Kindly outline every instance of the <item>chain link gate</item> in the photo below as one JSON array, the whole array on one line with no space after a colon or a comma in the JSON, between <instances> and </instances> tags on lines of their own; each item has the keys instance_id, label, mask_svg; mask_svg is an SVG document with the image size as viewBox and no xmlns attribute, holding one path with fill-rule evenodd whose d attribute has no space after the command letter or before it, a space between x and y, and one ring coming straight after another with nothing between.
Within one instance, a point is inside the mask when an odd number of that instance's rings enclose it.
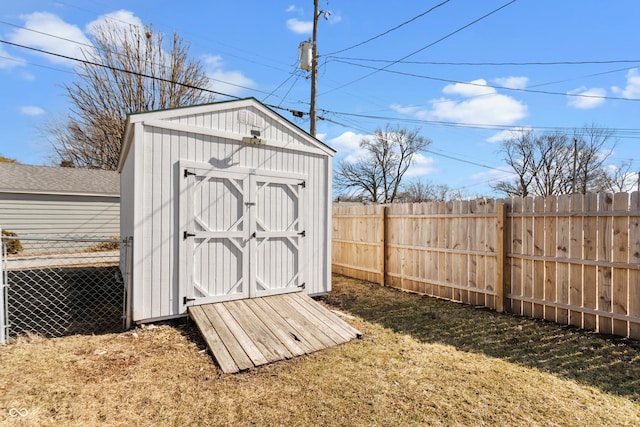
<instances>
[{"instance_id":1,"label":"chain link gate","mask_svg":"<svg viewBox=\"0 0 640 427\"><path fill-rule=\"evenodd\" d=\"M45 337L57 337L76 334L90 334L123 331L126 327L126 288L127 271L123 275L120 269L121 263L127 270L129 263L131 240L89 238L63 238L3 236L1 242L2 251L0 255L0 344L11 338L27 333L35 333Z\"/></svg>"}]
</instances>

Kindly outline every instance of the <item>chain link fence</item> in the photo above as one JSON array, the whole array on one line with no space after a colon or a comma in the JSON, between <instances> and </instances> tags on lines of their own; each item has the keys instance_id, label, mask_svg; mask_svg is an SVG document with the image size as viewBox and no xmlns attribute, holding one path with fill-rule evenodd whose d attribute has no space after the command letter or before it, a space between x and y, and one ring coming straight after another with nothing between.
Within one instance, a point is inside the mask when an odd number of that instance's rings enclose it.
<instances>
[{"instance_id":1,"label":"chain link fence","mask_svg":"<svg viewBox=\"0 0 640 427\"><path fill-rule=\"evenodd\" d=\"M124 276L120 270L121 258L126 269L131 244L131 240L84 238L51 238L16 236L2 236L0 299L0 344L6 340L27 333L34 333L47 337L57 337L75 334L92 334L121 331L125 329L126 270Z\"/></svg>"}]
</instances>

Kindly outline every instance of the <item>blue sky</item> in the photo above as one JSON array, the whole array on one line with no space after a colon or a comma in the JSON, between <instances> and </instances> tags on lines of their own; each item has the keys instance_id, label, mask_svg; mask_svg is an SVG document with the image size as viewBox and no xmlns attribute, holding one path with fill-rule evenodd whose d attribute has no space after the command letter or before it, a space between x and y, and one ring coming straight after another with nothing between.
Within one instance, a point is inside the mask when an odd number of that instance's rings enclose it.
<instances>
[{"instance_id":1,"label":"blue sky","mask_svg":"<svg viewBox=\"0 0 640 427\"><path fill-rule=\"evenodd\" d=\"M428 151L419 155L407 178L428 180L461 189L468 196L490 194L489 184L505 175L498 144L511 127L567 131L589 124L611 129L617 140L608 164L634 159L634 170L640 170L640 36L637 29L640 6L638 0L516 0L490 0L410 1L320 0L320 8L331 13L320 17L318 31L320 61L317 105L319 110L318 137L337 150L336 160L357 158L360 139L389 124L421 129L421 134L433 141ZM137 24L152 23L155 32L178 32L191 46L191 56L201 60L213 81L213 90L235 96L252 96L268 104L307 112L309 108L309 75L296 68L299 43L311 37L313 1L241 1L75 0L53 1L24 0L4 3L0 9L0 40L77 57L83 43L91 44L90 24L104 20ZM62 86L73 81L75 63L0 42L0 127L0 154L28 164L51 164L51 149L42 128L47 121L63 118L70 108ZM286 111L279 112L306 130L309 117L295 118Z\"/></svg>"}]
</instances>

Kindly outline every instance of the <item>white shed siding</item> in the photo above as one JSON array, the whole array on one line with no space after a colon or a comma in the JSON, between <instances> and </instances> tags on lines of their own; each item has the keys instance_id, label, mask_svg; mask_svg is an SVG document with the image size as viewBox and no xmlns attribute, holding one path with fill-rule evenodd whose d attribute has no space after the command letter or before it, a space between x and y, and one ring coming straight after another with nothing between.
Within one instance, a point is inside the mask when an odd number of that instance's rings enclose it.
<instances>
[{"instance_id":1,"label":"white shed siding","mask_svg":"<svg viewBox=\"0 0 640 427\"><path fill-rule=\"evenodd\" d=\"M253 106L253 100L237 108L216 109L193 107L187 111L201 110L196 113L182 116L180 110L151 113L135 124L135 143L121 167L123 201L138 203L135 208L125 215L132 226L123 226L123 230L134 236L134 260L133 321L139 321L169 317L184 314L178 283L180 274L179 255L182 232L179 222L180 181L183 173L178 164L185 161L211 165L218 170L233 167L295 175L306 176L306 188L301 205L301 216L306 228L306 237L302 240L304 247L300 270L304 272L307 294L321 294L330 290L329 213L331 157L332 152L329 148L315 146L301 137L302 131L286 126L279 116L265 112ZM257 123L265 143L256 145L244 143L238 140L251 134L252 123ZM232 138L215 136L219 133L236 135ZM139 187L132 182L139 178Z\"/></svg>"}]
</instances>

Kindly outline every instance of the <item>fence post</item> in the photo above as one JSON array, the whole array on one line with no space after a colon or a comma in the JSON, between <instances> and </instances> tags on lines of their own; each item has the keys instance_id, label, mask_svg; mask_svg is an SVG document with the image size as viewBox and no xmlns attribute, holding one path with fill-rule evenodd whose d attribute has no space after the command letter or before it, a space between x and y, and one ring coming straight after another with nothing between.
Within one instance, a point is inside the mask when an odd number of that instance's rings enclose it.
<instances>
[{"instance_id":1,"label":"fence post","mask_svg":"<svg viewBox=\"0 0 640 427\"><path fill-rule=\"evenodd\" d=\"M5 267L6 251L5 239L2 236L2 230L0 227L0 345L5 344L6 342L8 323L8 298L6 286L7 286Z\"/></svg>"},{"instance_id":2,"label":"fence post","mask_svg":"<svg viewBox=\"0 0 640 427\"><path fill-rule=\"evenodd\" d=\"M504 203L497 203L496 218L496 225L495 229L496 235L496 254L497 258L495 284L496 282L496 296L495 307L497 312L504 312L505 300L504 284L505 284L504 276L505 262L505 219L506 221L505 207Z\"/></svg>"},{"instance_id":3,"label":"fence post","mask_svg":"<svg viewBox=\"0 0 640 427\"><path fill-rule=\"evenodd\" d=\"M387 208L385 205L381 205L380 214L380 246L381 244L380 253L381 258L379 261L381 272L380 281L380 285L385 286L386 282L387 262L387 248L386 241L387 217L386 219Z\"/></svg>"}]
</instances>

